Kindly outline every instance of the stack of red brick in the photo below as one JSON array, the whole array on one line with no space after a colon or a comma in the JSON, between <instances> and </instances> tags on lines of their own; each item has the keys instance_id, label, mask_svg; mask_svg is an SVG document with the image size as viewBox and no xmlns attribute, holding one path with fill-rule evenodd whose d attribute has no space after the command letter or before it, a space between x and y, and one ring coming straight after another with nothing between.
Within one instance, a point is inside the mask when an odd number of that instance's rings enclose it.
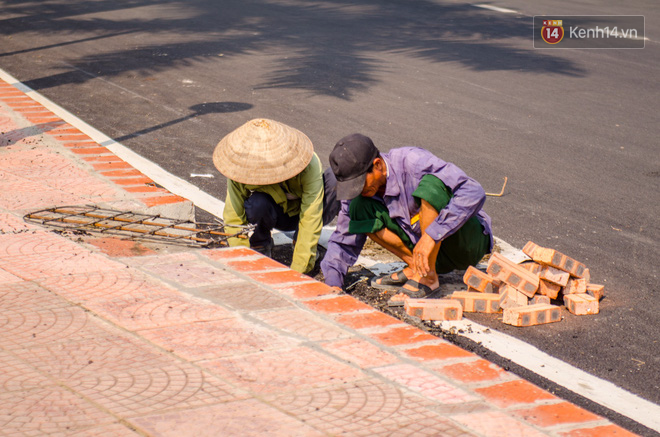
<instances>
[{"instance_id":1,"label":"stack of red brick","mask_svg":"<svg viewBox=\"0 0 660 437\"><path fill-rule=\"evenodd\" d=\"M406 313L427 320L461 320L463 312L500 313L503 309L503 322L515 326L528 326L561 321L561 306L550 303L562 299L566 310L577 315L597 314L599 310L599 301L603 295L604 286L590 283L589 269L583 264L553 249L541 247L530 241L524 246L523 251L532 260L517 264L495 252L491 257L485 273L473 267L467 269L463 279L469 290L455 292L447 299L406 299L404 305Z\"/></svg>"}]
</instances>

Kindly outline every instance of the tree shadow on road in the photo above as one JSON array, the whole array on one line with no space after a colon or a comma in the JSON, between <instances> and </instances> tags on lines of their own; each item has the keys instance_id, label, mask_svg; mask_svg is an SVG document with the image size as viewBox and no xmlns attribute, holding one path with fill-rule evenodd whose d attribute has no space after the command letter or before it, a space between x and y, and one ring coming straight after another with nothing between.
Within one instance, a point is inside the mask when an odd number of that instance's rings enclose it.
<instances>
[{"instance_id":1,"label":"tree shadow on road","mask_svg":"<svg viewBox=\"0 0 660 437\"><path fill-rule=\"evenodd\" d=\"M45 4L13 0L5 2L3 15L10 17L0 21L0 36L37 31L49 36L50 42L43 49L71 43L71 33L81 40L101 38L108 33L116 42L109 51L76 57L72 51L60 73L27 81L27 85L36 90L67 84L84 83L95 77L111 77L129 72L146 75L198 62L217 63L219 68L229 65L232 57L262 55L272 56L271 68L262 74L263 81L256 88L287 88L304 90L315 95L325 95L347 100L379 82L379 74L391 68L383 59L391 55L419 58L434 62L457 62L474 71L512 70L533 74L552 74L582 77L586 71L558 54L532 50L532 21L530 17L495 13L464 4L445 3L427 0L401 1L363 0L354 1L342 0L311 1L295 0L238 0L218 2L211 0L174 1L155 3L146 0L112 1L55 1ZM20 51L39 51L40 46Z\"/></svg>"}]
</instances>

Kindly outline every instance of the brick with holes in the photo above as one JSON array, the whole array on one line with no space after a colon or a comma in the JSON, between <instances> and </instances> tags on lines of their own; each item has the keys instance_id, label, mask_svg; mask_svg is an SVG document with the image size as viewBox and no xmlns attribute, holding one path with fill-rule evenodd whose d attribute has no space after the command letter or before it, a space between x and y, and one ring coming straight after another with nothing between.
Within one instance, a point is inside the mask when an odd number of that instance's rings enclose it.
<instances>
[{"instance_id":1,"label":"brick with holes","mask_svg":"<svg viewBox=\"0 0 660 437\"><path fill-rule=\"evenodd\" d=\"M561 308L555 305L541 304L519 307L505 309L503 315L503 323L521 327L527 326L531 326L562 321L561 320Z\"/></svg>"},{"instance_id":2,"label":"brick with holes","mask_svg":"<svg viewBox=\"0 0 660 437\"><path fill-rule=\"evenodd\" d=\"M499 306L504 309L522 306L527 306L529 299L526 295L522 293L513 287L504 284L500 287L499 302Z\"/></svg>"},{"instance_id":3,"label":"brick with holes","mask_svg":"<svg viewBox=\"0 0 660 437\"><path fill-rule=\"evenodd\" d=\"M487 268L487 272L493 277L515 288L527 296L532 297L538 289L539 283L539 277L520 266L514 263L498 253L493 253L489 261Z\"/></svg>"},{"instance_id":4,"label":"brick with holes","mask_svg":"<svg viewBox=\"0 0 660 437\"><path fill-rule=\"evenodd\" d=\"M587 283L586 279L582 278L571 278L563 289L564 295L569 294L583 294L587 292Z\"/></svg>"},{"instance_id":5,"label":"brick with holes","mask_svg":"<svg viewBox=\"0 0 660 437\"><path fill-rule=\"evenodd\" d=\"M538 294L528 301L530 305L541 304L549 304L551 303L551 299L547 296L540 294Z\"/></svg>"},{"instance_id":6,"label":"brick with holes","mask_svg":"<svg viewBox=\"0 0 660 437\"><path fill-rule=\"evenodd\" d=\"M542 247L530 241L522 249L524 253L537 262L554 267L569 273L572 276L582 278L589 273L585 265L553 249Z\"/></svg>"},{"instance_id":7,"label":"brick with holes","mask_svg":"<svg viewBox=\"0 0 660 437\"><path fill-rule=\"evenodd\" d=\"M459 301L451 299L416 299L410 298L405 300L404 304L404 308L407 314L425 320L461 320L463 311L462 305Z\"/></svg>"},{"instance_id":8,"label":"brick with holes","mask_svg":"<svg viewBox=\"0 0 660 437\"><path fill-rule=\"evenodd\" d=\"M542 265L534 261L529 260L531 261L525 261L520 263L519 265L529 271L535 274L539 273L542 267Z\"/></svg>"},{"instance_id":9,"label":"brick with holes","mask_svg":"<svg viewBox=\"0 0 660 437\"><path fill-rule=\"evenodd\" d=\"M461 304L463 308L463 312L492 313L496 313L500 312L499 300L500 296L498 294L477 292L469 292L455 291L450 297L451 299L458 300Z\"/></svg>"},{"instance_id":10,"label":"brick with holes","mask_svg":"<svg viewBox=\"0 0 660 437\"><path fill-rule=\"evenodd\" d=\"M553 267L549 266L544 266L538 271L539 278L558 285L564 287L562 286L566 286L570 278L570 274L569 273Z\"/></svg>"},{"instance_id":11,"label":"brick with holes","mask_svg":"<svg viewBox=\"0 0 660 437\"><path fill-rule=\"evenodd\" d=\"M486 273L479 270L472 266L469 266L464 275L463 279L465 284L472 290L484 293L496 293L498 281Z\"/></svg>"},{"instance_id":12,"label":"brick with holes","mask_svg":"<svg viewBox=\"0 0 660 437\"><path fill-rule=\"evenodd\" d=\"M557 299L558 296L562 289L562 287L558 285L544 280L539 280L539 293L543 295L547 296L551 299Z\"/></svg>"},{"instance_id":13,"label":"brick with holes","mask_svg":"<svg viewBox=\"0 0 660 437\"><path fill-rule=\"evenodd\" d=\"M586 290L587 294L591 295L592 296L599 300L601 300L604 295L604 285L596 284L587 284Z\"/></svg>"},{"instance_id":14,"label":"brick with holes","mask_svg":"<svg viewBox=\"0 0 660 437\"><path fill-rule=\"evenodd\" d=\"M583 294L568 294L564 295L564 304L570 313L577 315L590 315L599 313L599 304L597 298L585 293Z\"/></svg>"}]
</instances>

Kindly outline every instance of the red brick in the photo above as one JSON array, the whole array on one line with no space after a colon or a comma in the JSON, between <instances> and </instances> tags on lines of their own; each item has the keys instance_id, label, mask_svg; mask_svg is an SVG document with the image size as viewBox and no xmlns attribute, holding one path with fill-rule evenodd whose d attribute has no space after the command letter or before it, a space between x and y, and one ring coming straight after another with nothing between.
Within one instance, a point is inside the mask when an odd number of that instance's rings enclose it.
<instances>
[{"instance_id":1,"label":"red brick","mask_svg":"<svg viewBox=\"0 0 660 437\"><path fill-rule=\"evenodd\" d=\"M345 315L336 318L338 322L353 329L361 329L387 326L395 324L401 324L402 322L398 319L387 315L378 311L371 311L373 312Z\"/></svg>"},{"instance_id":2,"label":"red brick","mask_svg":"<svg viewBox=\"0 0 660 437\"><path fill-rule=\"evenodd\" d=\"M298 299L307 299L330 295L337 295L336 291L325 284L318 282L310 282L297 285L288 285L281 287L274 285L275 288L284 293L287 293Z\"/></svg>"},{"instance_id":3,"label":"red brick","mask_svg":"<svg viewBox=\"0 0 660 437\"><path fill-rule=\"evenodd\" d=\"M260 282L271 285L287 283L304 282L310 282L314 280L312 278L301 273L291 270L286 271L259 273L249 273L249 276Z\"/></svg>"},{"instance_id":4,"label":"red brick","mask_svg":"<svg viewBox=\"0 0 660 437\"><path fill-rule=\"evenodd\" d=\"M497 292L497 286L493 284L494 278L470 265L464 275L463 279L465 284L472 289L480 292L487 293L492 293Z\"/></svg>"},{"instance_id":5,"label":"red brick","mask_svg":"<svg viewBox=\"0 0 660 437\"><path fill-rule=\"evenodd\" d=\"M545 248L537 245L529 241L523 249L523 252L532 258L534 261L560 269L569 273L573 276L581 278L585 276L586 267L585 265L553 249Z\"/></svg>"},{"instance_id":6,"label":"red brick","mask_svg":"<svg viewBox=\"0 0 660 437\"><path fill-rule=\"evenodd\" d=\"M588 294L594 297L598 300L601 300L604 295L604 287L603 285L595 284L587 284L586 290L587 294Z\"/></svg>"},{"instance_id":7,"label":"red brick","mask_svg":"<svg viewBox=\"0 0 660 437\"><path fill-rule=\"evenodd\" d=\"M240 259L226 260L225 264L240 272L252 272L274 270L280 270L288 267L268 257L260 257L257 259Z\"/></svg>"},{"instance_id":8,"label":"red brick","mask_svg":"<svg viewBox=\"0 0 660 437\"><path fill-rule=\"evenodd\" d=\"M500 287L499 302L499 306L504 309L509 308L513 308L528 305L529 298L525 295L513 287L512 287L505 284Z\"/></svg>"},{"instance_id":9,"label":"red brick","mask_svg":"<svg viewBox=\"0 0 660 437\"><path fill-rule=\"evenodd\" d=\"M564 287L563 292L565 294L583 294L587 292L587 283L586 279L582 278L573 278L568 281L566 286Z\"/></svg>"},{"instance_id":10,"label":"red brick","mask_svg":"<svg viewBox=\"0 0 660 437\"><path fill-rule=\"evenodd\" d=\"M534 251L538 248L542 247L538 245L531 241L528 241L522 249L523 254L524 253L531 258L533 258Z\"/></svg>"},{"instance_id":11,"label":"red brick","mask_svg":"<svg viewBox=\"0 0 660 437\"><path fill-rule=\"evenodd\" d=\"M141 199L143 203L149 207L160 205L175 203L185 202L187 200L179 196L173 195L168 196L150 197Z\"/></svg>"},{"instance_id":12,"label":"red brick","mask_svg":"<svg viewBox=\"0 0 660 437\"><path fill-rule=\"evenodd\" d=\"M598 299L586 293L584 294L564 294L564 304L570 313L577 315L585 315L598 314L599 310L599 306Z\"/></svg>"},{"instance_id":13,"label":"red brick","mask_svg":"<svg viewBox=\"0 0 660 437\"><path fill-rule=\"evenodd\" d=\"M47 117L48 118L26 116L28 117L25 117L31 122L37 124L49 123L52 122L60 120L59 118Z\"/></svg>"},{"instance_id":14,"label":"red brick","mask_svg":"<svg viewBox=\"0 0 660 437\"><path fill-rule=\"evenodd\" d=\"M437 340L437 337L429 334L417 328L410 326L406 326L404 327L395 327L383 333L379 333L369 334L369 336L379 341L383 344L389 346L396 346L416 343L420 342Z\"/></svg>"},{"instance_id":15,"label":"red brick","mask_svg":"<svg viewBox=\"0 0 660 437\"><path fill-rule=\"evenodd\" d=\"M500 378L507 373L501 368L483 359L480 359L475 361L466 363L460 363L444 366L438 370L439 372L447 375L454 379L458 380L465 383L472 383L493 380Z\"/></svg>"},{"instance_id":16,"label":"red brick","mask_svg":"<svg viewBox=\"0 0 660 437\"><path fill-rule=\"evenodd\" d=\"M143 177L115 179L117 180L113 181L119 185L133 186L145 184L154 184L153 180L145 176L141 176Z\"/></svg>"},{"instance_id":17,"label":"red brick","mask_svg":"<svg viewBox=\"0 0 660 437\"><path fill-rule=\"evenodd\" d=\"M569 281L570 275L569 273L549 266L543 266L538 273L539 274L539 278L558 285L562 286L566 286L567 282Z\"/></svg>"},{"instance_id":18,"label":"red brick","mask_svg":"<svg viewBox=\"0 0 660 437\"><path fill-rule=\"evenodd\" d=\"M610 425L606 425L588 428L577 429L567 432L560 433L560 436L565 437L637 437L638 435L630 432L616 425L612 424Z\"/></svg>"},{"instance_id":19,"label":"red brick","mask_svg":"<svg viewBox=\"0 0 660 437\"><path fill-rule=\"evenodd\" d=\"M62 143L65 147L70 148L78 148L85 147L85 148L94 147L92 148L98 147L98 143L97 143L93 141L89 141L85 142L66 142Z\"/></svg>"},{"instance_id":20,"label":"red brick","mask_svg":"<svg viewBox=\"0 0 660 437\"><path fill-rule=\"evenodd\" d=\"M77 134L57 134L53 136L60 141L67 142L93 141L90 137L84 134L81 133Z\"/></svg>"},{"instance_id":21,"label":"red brick","mask_svg":"<svg viewBox=\"0 0 660 437\"><path fill-rule=\"evenodd\" d=\"M78 154L111 154L106 147L91 147L89 148L76 148L72 149L72 152Z\"/></svg>"},{"instance_id":22,"label":"red brick","mask_svg":"<svg viewBox=\"0 0 660 437\"><path fill-rule=\"evenodd\" d=\"M129 169L133 169L133 167L129 164L125 162L113 162L111 163L92 164L92 167L96 170L102 171L105 170Z\"/></svg>"},{"instance_id":23,"label":"red brick","mask_svg":"<svg viewBox=\"0 0 660 437\"><path fill-rule=\"evenodd\" d=\"M524 380L516 380L477 389L475 391L484 396L490 402L501 408L506 408L518 404L530 404L539 401L544 401L556 399L553 395L542 389Z\"/></svg>"},{"instance_id":24,"label":"red brick","mask_svg":"<svg viewBox=\"0 0 660 437\"><path fill-rule=\"evenodd\" d=\"M551 299L547 296L539 294L537 294L529 301L529 305L542 304L549 304L551 303Z\"/></svg>"},{"instance_id":25,"label":"red brick","mask_svg":"<svg viewBox=\"0 0 660 437\"><path fill-rule=\"evenodd\" d=\"M562 402L556 404L544 405L529 409L514 411L514 414L535 425L543 427L548 427L565 424L586 422L600 420L600 417L570 403L566 402Z\"/></svg>"},{"instance_id":26,"label":"red brick","mask_svg":"<svg viewBox=\"0 0 660 437\"><path fill-rule=\"evenodd\" d=\"M236 246L234 247L218 249L212 249L203 251L203 254L209 258L221 261L234 259L239 260L245 257L252 257L257 255L259 253L247 247L241 246Z\"/></svg>"},{"instance_id":27,"label":"red brick","mask_svg":"<svg viewBox=\"0 0 660 437\"><path fill-rule=\"evenodd\" d=\"M454 300L458 300L461 304L463 308L463 312L492 313L496 313L500 312L500 295L491 293L473 292L466 292L456 291L449 297Z\"/></svg>"},{"instance_id":28,"label":"red brick","mask_svg":"<svg viewBox=\"0 0 660 437\"><path fill-rule=\"evenodd\" d=\"M522 307L510 308L505 309L503 315L503 323L521 327L526 326L530 326L561 321L561 310L558 306L542 304L535 305L530 305Z\"/></svg>"},{"instance_id":29,"label":"red brick","mask_svg":"<svg viewBox=\"0 0 660 437\"><path fill-rule=\"evenodd\" d=\"M562 287L558 285L544 280L539 280L539 293L548 297L552 299L556 299L561 291Z\"/></svg>"},{"instance_id":30,"label":"red brick","mask_svg":"<svg viewBox=\"0 0 660 437\"><path fill-rule=\"evenodd\" d=\"M106 162L104 163L115 162L120 162L124 161L120 158L110 153L108 153L104 155L88 156L82 156L82 159L87 162L94 163L101 163Z\"/></svg>"},{"instance_id":31,"label":"red brick","mask_svg":"<svg viewBox=\"0 0 660 437\"><path fill-rule=\"evenodd\" d=\"M405 353L409 356L417 359L421 361L442 360L457 358L468 358L473 356L473 354L457 346L450 344L446 344L441 344L426 345L416 348L406 350Z\"/></svg>"},{"instance_id":32,"label":"red brick","mask_svg":"<svg viewBox=\"0 0 660 437\"><path fill-rule=\"evenodd\" d=\"M404 307L407 314L426 320L461 320L463 309L459 301L451 299L406 299L404 303Z\"/></svg>"},{"instance_id":33,"label":"red brick","mask_svg":"<svg viewBox=\"0 0 660 437\"><path fill-rule=\"evenodd\" d=\"M99 172L103 175L114 179L120 177L130 177L139 176L143 174L137 170L133 169L120 169L122 170L117 170L105 171Z\"/></svg>"},{"instance_id":34,"label":"red brick","mask_svg":"<svg viewBox=\"0 0 660 437\"><path fill-rule=\"evenodd\" d=\"M534 261L524 261L518 265L522 267L534 274L538 274L542 267L541 264L538 263Z\"/></svg>"},{"instance_id":35,"label":"red brick","mask_svg":"<svg viewBox=\"0 0 660 437\"><path fill-rule=\"evenodd\" d=\"M536 292L539 286L539 280L538 276L519 266L498 253L493 253L488 263L487 272L493 277L500 280L517 289L529 297L532 297Z\"/></svg>"},{"instance_id":36,"label":"red brick","mask_svg":"<svg viewBox=\"0 0 660 437\"><path fill-rule=\"evenodd\" d=\"M347 313L359 311L373 310L372 307L361 302L350 296L339 296L326 299L318 299L303 302L312 310L324 313Z\"/></svg>"}]
</instances>

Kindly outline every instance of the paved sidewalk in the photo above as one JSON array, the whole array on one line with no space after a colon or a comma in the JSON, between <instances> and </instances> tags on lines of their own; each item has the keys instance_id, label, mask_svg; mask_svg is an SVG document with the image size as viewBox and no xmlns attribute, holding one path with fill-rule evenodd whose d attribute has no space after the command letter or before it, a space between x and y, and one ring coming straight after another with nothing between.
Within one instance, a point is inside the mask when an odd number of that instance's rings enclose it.
<instances>
[{"instance_id":1,"label":"paved sidewalk","mask_svg":"<svg viewBox=\"0 0 660 437\"><path fill-rule=\"evenodd\" d=\"M12 86L0 81L0 329L0 436L78 435L83 436L263 436L384 435L475 436L621 436L634 435L602 418L561 399L464 350L376 310L244 247L211 250L142 244L127 240L61 234L22 221L25 213L53 206L91 204L129 211L159 211L184 216L192 211L190 203L161 189L144 176Z\"/></svg>"}]
</instances>

